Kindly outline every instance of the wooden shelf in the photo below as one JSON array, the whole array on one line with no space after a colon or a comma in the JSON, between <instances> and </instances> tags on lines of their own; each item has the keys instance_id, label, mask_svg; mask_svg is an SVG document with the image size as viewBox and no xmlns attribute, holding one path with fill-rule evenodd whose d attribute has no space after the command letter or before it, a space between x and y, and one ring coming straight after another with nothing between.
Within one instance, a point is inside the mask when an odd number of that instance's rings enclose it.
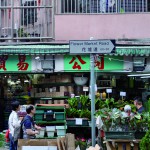
<instances>
[{"instance_id":1,"label":"wooden shelf","mask_svg":"<svg viewBox=\"0 0 150 150\"><path fill-rule=\"evenodd\" d=\"M36 121L36 124L62 124L67 122L64 120L60 120L58 121Z\"/></svg>"},{"instance_id":2,"label":"wooden shelf","mask_svg":"<svg viewBox=\"0 0 150 150\"><path fill-rule=\"evenodd\" d=\"M111 88L113 87L97 87L97 89L104 89Z\"/></svg>"},{"instance_id":3,"label":"wooden shelf","mask_svg":"<svg viewBox=\"0 0 150 150\"><path fill-rule=\"evenodd\" d=\"M80 127L78 128L83 127L90 127L91 129L91 126L87 126L77 125L72 126L66 125L69 127Z\"/></svg>"},{"instance_id":4,"label":"wooden shelf","mask_svg":"<svg viewBox=\"0 0 150 150\"><path fill-rule=\"evenodd\" d=\"M41 88L46 87L59 86L74 86L76 84L69 82L64 83L66 82L63 83L61 82L59 83L45 83L33 84L34 87L38 87Z\"/></svg>"},{"instance_id":5,"label":"wooden shelf","mask_svg":"<svg viewBox=\"0 0 150 150\"><path fill-rule=\"evenodd\" d=\"M68 96L62 96L58 97L31 97L32 99L45 100L60 99L67 99L71 97Z\"/></svg>"},{"instance_id":6,"label":"wooden shelf","mask_svg":"<svg viewBox=\"0 0 150 150\"><path fill-rule=\"evenodd\" d=\"M54 136L56 137L36 137L36 139L57 139L59 137Z\"/></svg>"},{"instance_id":7,"label":"wooden shelf","mask_svg":"<svg viewBox=\"0 0 150 150\"><path fill-rule=\"evenodd\" d=\"M97 81L104 82L111 82L111 80L99 80L101 79L97 80Z\"/></svg>"},{"instance_id":8,"label":"wooden shelf","mask_svg":"<svg viewBox=\"0 0 150 150\"><path fill-rule=\"evenodd\" d=\"M39 106L41 107L36 107L36 110L46 110L50 109L55 110L61 110L65 108L62 106L54 106L56 107L52 106L48 106L44 107L45 106Z\"/></svg>"}]
</instances>

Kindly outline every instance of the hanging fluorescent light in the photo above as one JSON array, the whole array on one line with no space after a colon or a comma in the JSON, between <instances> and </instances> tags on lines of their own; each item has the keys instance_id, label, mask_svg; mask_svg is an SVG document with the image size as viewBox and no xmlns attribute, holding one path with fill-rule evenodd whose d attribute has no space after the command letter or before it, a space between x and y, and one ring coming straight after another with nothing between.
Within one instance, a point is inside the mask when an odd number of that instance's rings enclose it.
<instances>
[{"instance_id":1,"label":"hanging fluorescent light","mask_svg":"<svg viewBox=\"0 0 150 150\"><path fill-rule=\"evenodd\" d=\"M150 74L130 74L126 76L132 77L130 76L150 76Z\"/></svg>"},{"instance_id":2,"label":"hanging fluorescent light","mask_svg":"<svg viewBox=\"0 0 150 150\"><path fill-rule=\"evenodd\" d=\"M36 60L40 60L40 56L36 56L35 59Z\"/></svg>"},{"instance_id":3,"label":"hanging fluorescent light","mask_svg":"<svg viewBox=\"0 0 150 150\"><path fill-rule=\"evenodd\" d=\"M143 76L140 78L150 78L150 76Z\"/></svg>"}]
</instances>

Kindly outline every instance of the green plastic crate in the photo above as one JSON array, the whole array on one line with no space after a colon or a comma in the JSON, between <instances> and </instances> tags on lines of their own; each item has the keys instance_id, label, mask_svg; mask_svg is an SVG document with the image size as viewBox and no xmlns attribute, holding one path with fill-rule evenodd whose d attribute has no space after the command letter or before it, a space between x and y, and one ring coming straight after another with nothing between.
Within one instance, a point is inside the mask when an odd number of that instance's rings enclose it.
<instances>
[{"instance_id":1,"label":"green plastic crate","mask_svg":"<svg viewBox=\"0 0 150 150\"><path fill-rule=\"evenodd\" d=\"M109 132L105 132L105 135L106 139L134 139L134 136L135 132L133 131L127 131L123 132L115 131L107 131Z\"/></svg>"},{"instance_id":2,"label":"green plastic crate","mask_svg":"<svg viewBox=\"0 0 150 150\"><path fill-rule=\"evenodd\" d=\"M36 114L44 114L44 110L36 110Z\"/></svg>"},{"instance_id":3,"label":"green plastic crate","mask_svg":"<svg viewBox=\"0 0 150 150\"><path fill-rule=\"evenodd\" d=\"M89 123L87 119L82 119L82 125L76 125L76 119L72 118L73 119L67 119L67 125L70 126L89 126Z\"/></svg>"},{"instance_id":4,"label":"green plastic crate","mask_svg":"<svg viewBox=\"0 0 150 150\"><path fill-rule=\"evenodd\" d=\"M64 112L55 112L55 119L58 120L64 120L65 119L64 116Z\"/></svg>"},{"instance_id":5,"label":"green plastic crate","mask_svg":"<svg viewBox=\"0 0 150 150\"><path fill-rule=\"evenodd\" d=\"M42 121L43 119L43 115L45 114L41 113L43 114L35 114L34 119L37 121Z\"/></svg>"}]
</instances>

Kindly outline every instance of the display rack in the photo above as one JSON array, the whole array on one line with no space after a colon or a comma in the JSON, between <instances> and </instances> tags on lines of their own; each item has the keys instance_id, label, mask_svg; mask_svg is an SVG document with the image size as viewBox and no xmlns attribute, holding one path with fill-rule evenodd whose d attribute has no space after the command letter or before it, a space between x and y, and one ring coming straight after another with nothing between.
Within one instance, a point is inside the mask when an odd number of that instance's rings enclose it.
<instances>
[{"instance_id":1,"label":"display rack","mask_svg":"<svg viewBox=\"0 0 150 150\"><path fill-rule=\"evenodd\" d=\"M67 127L66 124L66 109L67 105L63 104L37 104L36 107L36 111L35 118L34 118L37 125L41 125L39 126L49 128L51 129L47 129L47 133L42 137L39 138L55 138L61 136L65 136ZM48 132L54 132L52 136L51 135L50 136Z\"/></svg>"}]
</instances>

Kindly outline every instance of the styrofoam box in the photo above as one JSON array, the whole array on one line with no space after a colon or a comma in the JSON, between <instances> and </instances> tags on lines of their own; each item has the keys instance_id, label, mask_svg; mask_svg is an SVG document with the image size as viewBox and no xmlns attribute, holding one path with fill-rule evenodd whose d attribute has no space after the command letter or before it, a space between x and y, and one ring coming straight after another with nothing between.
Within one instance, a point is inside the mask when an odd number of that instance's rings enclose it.
<instances>
[{"instance_id":1,"label":"styrofoam box","mask_svg":"<svg viewBox=\"0 0 150 150\"><path fill-rule=\"evenodd\" d=\"M41 135L38 134L37 133L36 138L43 138L44 136L45 135Z\"/></svg>"},{"instance_id":2,"label":"styrofoam box","mask_svg":"<svg viewBox=\"0 0 150 150\"><path fill-rule=\"evenodd\" d=\"M22 150L36 150L34 149L39 150L49 150L49 147L47 146L22 146Z\"/></svg>"},{"instance_id":3,"label":"styrofoam box","mask_svg":"<svg viewBox=\"0 0 150 150\"><path fill-rule=\"evenodd\" d=\"M50 137L54 137L54 131L47 131L47 136Z\"/></svg>"},{"instance_id":4,"label":"styrofoam box","mask_svg":"<svg viewBox=\"0 0 150 150\"><path fill-rule=\"evenodd\" d=\"M50 148L47 150L57 150L57 146L47 146Z\"/></svg>"},{"instance_id":5,"label":"styrofoam box","mask_svg":"<svg viewBox=\"0 0 150 150\"><path fill-rule=\"evenodd\" d=\"M67 126L56 126L56 129L67 129Z\"/></svg>"},{"instance_id":6,"label":"styrofoam box","mask_svg":"<svg viewBox=\"0 0 150 150\"><path fill-rule=\"evenodd\" d=\"M44 137L45 131L45 129L43 128L39 131L39 135Z\"/></svg>"},{"instance_id":7,"label":"styrofoam box","mask_svg":"<svg viewBox=\"0 0 150 150\"><path fill-rule=\"evenodd\" d=\"M57 150L57 146L22 146L22 150L36 150L34 149L39 150Z\"/></svg>"},{"instance_id":8,"label":"styrofoam box","mask_svg":"<svg viewBox=\"0 0 150 150\"><path fill-rule=\"evenodd\" d=\"M46 131L55 131L56 127L57 126L46 126Z\"/></svg>"},{"instance_id":9,"label":"styrofoam box","mask_svg":"<svg viewBox=\"0 0 150 150\"><path fill-rule=\"evenodd\" d=\"M59 136L63 136L67 133L65 133L65 129L57 129L57 135Z\"/></svg>"}]
</instances>

